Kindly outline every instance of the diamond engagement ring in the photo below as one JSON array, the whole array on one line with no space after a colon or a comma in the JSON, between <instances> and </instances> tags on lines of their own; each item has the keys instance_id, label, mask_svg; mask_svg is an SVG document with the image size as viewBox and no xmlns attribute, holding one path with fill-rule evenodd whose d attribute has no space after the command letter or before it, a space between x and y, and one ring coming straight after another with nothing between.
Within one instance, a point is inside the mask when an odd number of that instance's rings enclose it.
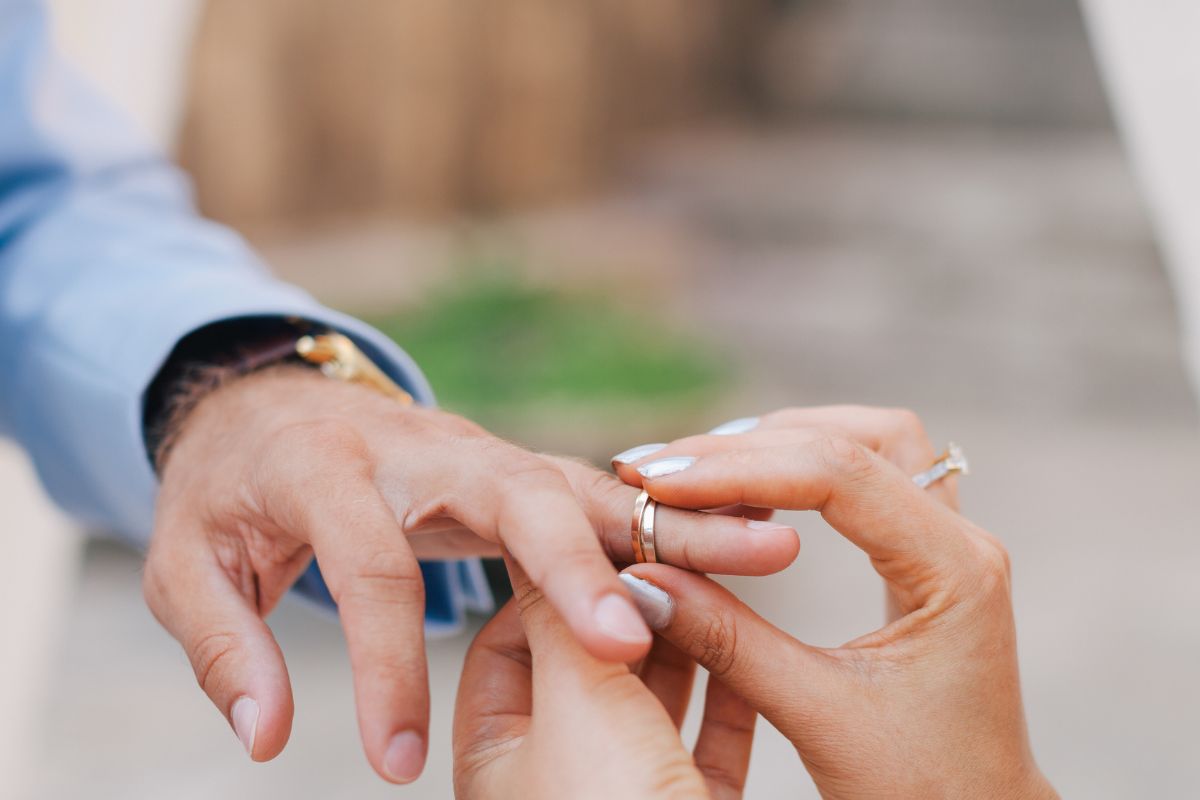
<instances>
[{"instance_id":1,"label":"diamond engagement ring","mask_svg":"<svg viewBox=\"0 0 1200 800\"><path fill-rule=\"evenodd\" d=\"M969 474L969 464L961 448L956 444L952 442L947 445L946 452L941 455L928 469L913 476L912 479L915 484L922 489L927 488L952 473Z\"/></svg>"}]
</instances>

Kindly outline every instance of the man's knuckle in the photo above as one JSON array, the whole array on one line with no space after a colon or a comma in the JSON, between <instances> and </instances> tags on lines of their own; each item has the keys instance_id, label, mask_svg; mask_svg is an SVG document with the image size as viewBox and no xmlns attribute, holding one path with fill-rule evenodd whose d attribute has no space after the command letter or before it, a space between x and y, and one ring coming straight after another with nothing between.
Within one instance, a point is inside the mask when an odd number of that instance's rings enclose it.
<instances>
[{"instance_id":1,"label":"man's knuckle","mask_svg":"<svg viewBox=\"0 0 1200 800\"><path fill-rule=\"evenodd\" d=\"M495 519L501 529L517 530L526 524L531 510L542 504L555 505L563 498L571 498L578 506L578 499L562 471L554 464L533 456L515 458L498 469L498 497L495 507Z\"/></svg>"},{"instance_id":2,"label":"man's knuckle","mask_svg":"<svg viewBox=\"0 0 1200 800\"><path fill-rule=\"evenodd\" d=\"M1011 557L1006 547L1000 542L993 540L987 542L983 550L983 561L984 569L990 574L1007 581L1011 575Z\"/></svg>"},{"instance_id":3,"label":"man's knuckle","mask_svg":"<svg viewBox=\"0 0 1200 800\"><path fill-rule=\"evenodd\" d=\"M393 551L382 551L370 555L355 567L349 580L341 589L340 595L337 599L339 603L362 601L390 603L403 603L412 602L423 596L423 581L419 569L413 561L404 554Z\"/></svg>"},{"instance_id":4,"label":"man's knuckle","mask_svg":"<svg viewBox=\"0 0 1200 800\"><path fill-rule=\"evenodd\" d=\"M489 434L478 436L463 432L454 434L456 445L463 448L471 448L475 457L486 463L500 465L504 464L511 459L520 457L526 453L515 445L505 440Z\"/></svg>"},{"instance_id":5,"label":"man's knuckle","mask_svg":"<svg viewBox=\"0 0 1200 800\"><path fill-rule=\"evenodd\" d=\"M600 543L610 560L617 558L612 544L616 541L626 542L629 535L629 515L633 506L636 491L616 478L597 470L589 470L585 485L582 487L585 512L595 529L603 533L599 538Z\"/></svg>"},{"instance_id":6,"label":"man's knuckle","mask_svg":"<svg viewBox=\"0 0 1200 800\"><path fill-rule=\"evenodd\" d=\"M175 544L160 540L152 543L143 566L142 575L142 587L143 597L148 607L160 621L165 620L167 614L183 597L182 568L191 557Z\"/></svg>"},{"instance_id":7,"label":"man's knuckle","mask_svg":"<svg viewBox=\"0 0 1200 800\"><path fill-rule=\"evenodd\" d=\"M581 542L564 543L560 548L550 552L546 552L543 558L529 560L525 567L529 579L540 587L552 583L551 590L571 582L573 576L581 579L593 574L597 564L605 564L602 549Z\"/></svg>"},{"instance_id":8,"label":"man's knuckle","mask_svg":"<svg viewBox=\"0 0 1200 800\"><path fill-rule=\"evenodd\" d=\"M995 596L1008 596L1011 591L1011 557L1006 547L991 535L983 535L973 541L971 547L971 567L968 571L969 579L974 591L984 598Z\"/></svg>"},{"instance_id":9,"label":"man's knuckle","mask_svg":"<svg viewBox=\"0 0 1200 800\"><path fill-rule=\"evenodd\" d=\"M523 617L528 613L536 609L544 600L544 594L537 586L532 583L528 583L514 588L514 596L513 600L516 604L519 614Z\"/></svg>"},{"instance_id":10,"label":"man's knuckle","mask_svg":"<svg viewBox=\"0 0 1200 800\"><path fill-rule=\"evenodd\" d=\"M689 651L698 663L718 679L730 673L737 663L737 627L733 616L726 610L717 610L695 625L689 633Z\"/></svg>"},{"instance_id":11,"label":"man's knuckle","mask_svg":"<svg viewBox=\"0 0 1200 800\"><path fill-rule=\"evenodd\" d=\"M441 487L434 493L421 498L403 497L398 500L395 513L404 531L412 532L434 521L454 518L456 511L463 507L462 498L450 487Z\"/></svg>"},{"instance_id":12,"label":"man's knuckle","mask_svg":"<svg viewBox=\"0 0 1200 800\"><path fill-rule=\"evenodd\" d=\"M601 508L605 508L611 511L624 511L626 506L632 507L631 493L635 491L619 479L601 471L592 469L588 471L588 475L584 491L585 497L596 502Z\"/></svg>"},{"instance_id":13,"label":"man's knuckle","mask_svg":"<svg viewBox=\"0 0 1200 800\"><path fill-rule=\"evenodd\" d=\"M875 463L871 452L858 442L848 437L839 435L827 435L818 440L817 450L824 464L835 472L849 479L864 478L875 470Z\"/></svg>"},{"instance_id":14,"label":"man's knuckle","mask_svg":"<svg viewBox=\"0 0 1200 800\"><path fill-rule=\"evenodd\" d=\"M748 736L753 734L755 727L754 717L750 717L748 721L736 720L717 717L707 717L704 721L704 726L727 733L734 736Z\"/></svg>"},{"instance_id":15,"label":"man's knuckle","mask_svg":"<svg viewBox=\"0 0 1200 800\"><path fill-rule=\"evenodd\" d=\"M535 480L550 476L565 483L565 478L561 470L549 460L509 442L491 435L461 437L459 441L463 447L473 448L475 457L503 480Z\"/></svg>"},{"instance_id":16,"label":"man's knuckle","mask_svg":"<svg viewBox=\"0 0 1200 800\"><path fill-rule=\"evenodd\" d=\"M508 484L524 488L530 485L545 486L566 490L568 485L565 476L557 466L535 455L519 453L501 460L498 470Z\"/></svg>"},{"instance_id":17,"label":"man's knuckle","mask_svg":"<svg viewBox=\"0 0 1200 800\"><path fill-rule=\"evenodd\" d=\"M709 782L719 785L740 793L745 788L745 780L740 773L735 773L723 765L711 762L696 765Z\"/></svg>"},{"instance_id":18,"label":"man's knuckle","mask_svg":"<svg viewBox=\"0 0 1200 800\"><path fill-rule=\"evenodd\" d=\"M646 688L642 680L627 669L614 665L606 665L604 668L592 671L583 677L583 684L588 694L594 697L601 698L617 707L621 707L638 702L644 697Z\"/></svg>"},{"instance_id":19,"label":"man's knuckle","mask_svg":"<svg viewBox=\"0 0 1200 800\"><path fill-rule=\"evenodd\" d=\"M919 414L910 408L892 408L887 411L893 428L903 434L916 438L925 439L925 429L924 424Z\"/></svg>"},{"instance_id":20,"label":"man's knuckle","mask_svg":"<svg viewBox=\"0 0 1200 800\"><path fill-rule=\"evenodd\" d=\"M493 438L485 428L471 420L454 415L446 415L454 418L451 420L442 420L446 427L455 429L465 438Z\"/></svg>"},{"instance_id":21,"label":"man's knuckle","mask_svg":"<svg viewBox=\"0 0 1200 800\"><path fill-rule=\"evenodd\" d=\"M655 773L655 781L652 787L650 796L658 798L673 798L696 797L701 787L697 786L694 763L690 759L678 758L659 766Z\"/></svg>"},{"instance_id":22,"label":"man's knuckle","mask_svg":"<svg viewBox=\"0 0 1200 800\"><path fill-rule=\"evenodd\" d=\"M220 683L224 666L237 654L241 640L237 634L225 631L217 631L205 635L194 642L189 650L189 655L198 683L207 694L213 695Z\"/></svg>"},{"instance_id":23,"label":"man's knuckle","mask_svg":"<svg viewBox=\"0 0 1200 800\"><path fill-rule=\"evenodd\" d=\"M355 426L349 421L334 414L288 423L277 430L272 438L269 450L273 460L298 457L309 465L338 456L360 457L365 450L365 443Z\"/></svg>"},{"instance_id":24,"label":"man's knuckle","mask_svg":"<svg viewBox=\"0 0 1200 800\"><path fill-rule=\"evenodd\" d=\"M900 466L908 470L923 469L933 460L935 451L921 418L915 411L905 408L892 408L884 410L885 439L881 451Z\"/></svg>"}]
</instances>

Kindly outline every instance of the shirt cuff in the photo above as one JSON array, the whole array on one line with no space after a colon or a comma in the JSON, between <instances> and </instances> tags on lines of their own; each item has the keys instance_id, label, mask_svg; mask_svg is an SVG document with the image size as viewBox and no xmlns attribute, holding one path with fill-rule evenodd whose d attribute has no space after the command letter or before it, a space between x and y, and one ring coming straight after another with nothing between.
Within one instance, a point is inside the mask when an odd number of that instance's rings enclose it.
<instances>
[{"instance_id":1,"label":"shirt cuff","mask_svg":"<svg viewBox=\"0 0 1200 800\"><path fill-rule=\"evenodd\" d=\"M30 351L24 354L22 384L40 387L36 401L29 396L16 420L18 428L41 444L33 450L45 487L67 511L94 529L109 530L141 547L149 541L158 482L144 448L142 405L145 391L177 343L188 334L206 325L236 318L274 316L300 318L342 332L420 404L434 404L434 395L425 377L409 355L382 333L347 315L323 307L303 291L258 273L196 273L181 277L169 296L143 297L137 318L106 332L109 338L87 342L88 351L33 339ZM491 610L491 594L477 561L425 563L429 628L432 635L457 631L467 609ZM312 578L299 588L310 597L323 598Z\"/></svg>"}]
</instances>

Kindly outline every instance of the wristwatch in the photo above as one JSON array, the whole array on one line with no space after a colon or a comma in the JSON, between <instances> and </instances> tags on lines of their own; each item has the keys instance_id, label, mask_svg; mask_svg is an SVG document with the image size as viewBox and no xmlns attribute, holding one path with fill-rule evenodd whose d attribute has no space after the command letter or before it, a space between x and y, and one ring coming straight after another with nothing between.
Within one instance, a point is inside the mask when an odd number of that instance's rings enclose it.
<instances>
[{"instance_id":1,"label":"wristwatch","mask_svg":"<svg viewBox=\"0 0 1200 800\"><path fill-rule=\"evenodd\" d=\"M390 378L346 336L297 318L251 317L217 322L194 331L178 343L148 388L143 403L143 439L150 462L158 470L183 419L203 397L231 380L271 366L288 363L313 367L332 379L365 385L405 405L413 404L414 398Z\"/></svg>"},{"instance_id":2,"label":"wristwatch","mask_svg":"<svg viewBox=\"0 0 1200 800\"><path fill-rule=\"evenodd\" d=\"M367 386L398 401L405 406L412 405L415 399L410 394L393 381L376 365L345 335L333 331L319 334L306 334L298 338L293 345L294 352L305 361L316 366L327 376L334 379Z\"/></svg>"}]
</instances>

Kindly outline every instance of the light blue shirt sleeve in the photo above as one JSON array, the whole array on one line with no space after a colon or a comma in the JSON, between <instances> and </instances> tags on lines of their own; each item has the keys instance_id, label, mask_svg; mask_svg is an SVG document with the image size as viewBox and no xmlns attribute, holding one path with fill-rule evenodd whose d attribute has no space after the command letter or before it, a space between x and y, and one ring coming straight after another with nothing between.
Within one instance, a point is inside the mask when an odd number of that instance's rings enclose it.
<instances>
[{"instance_id":1,"label":"light blue shirt sleeve","mask_svg":"<svg viewBox=\"0 0 1200 800\"><path fill-rule=\"evenodd\" d=\"M175 343L190 332L215 321L246 316L276 315L304 318L343 331L421 402L431 403L433 394L419 369L399 347L369 326L325 308L298 289L274 279L238 235L195 214L186 177L151 149L123 118L86 87L51 50L46 8L34 0L0 0L0 433L14 437L28 450L49 493L63 508L88 526L115 532L143 545L151 529L157 482L142 443L142 397ZM441 631L456 627L466 606L486 608L491 601L478 563L427 563L429 629ZM320 597L323 589L316 568L299 584L311 597Z\"/></svg>"}]
</instances>

